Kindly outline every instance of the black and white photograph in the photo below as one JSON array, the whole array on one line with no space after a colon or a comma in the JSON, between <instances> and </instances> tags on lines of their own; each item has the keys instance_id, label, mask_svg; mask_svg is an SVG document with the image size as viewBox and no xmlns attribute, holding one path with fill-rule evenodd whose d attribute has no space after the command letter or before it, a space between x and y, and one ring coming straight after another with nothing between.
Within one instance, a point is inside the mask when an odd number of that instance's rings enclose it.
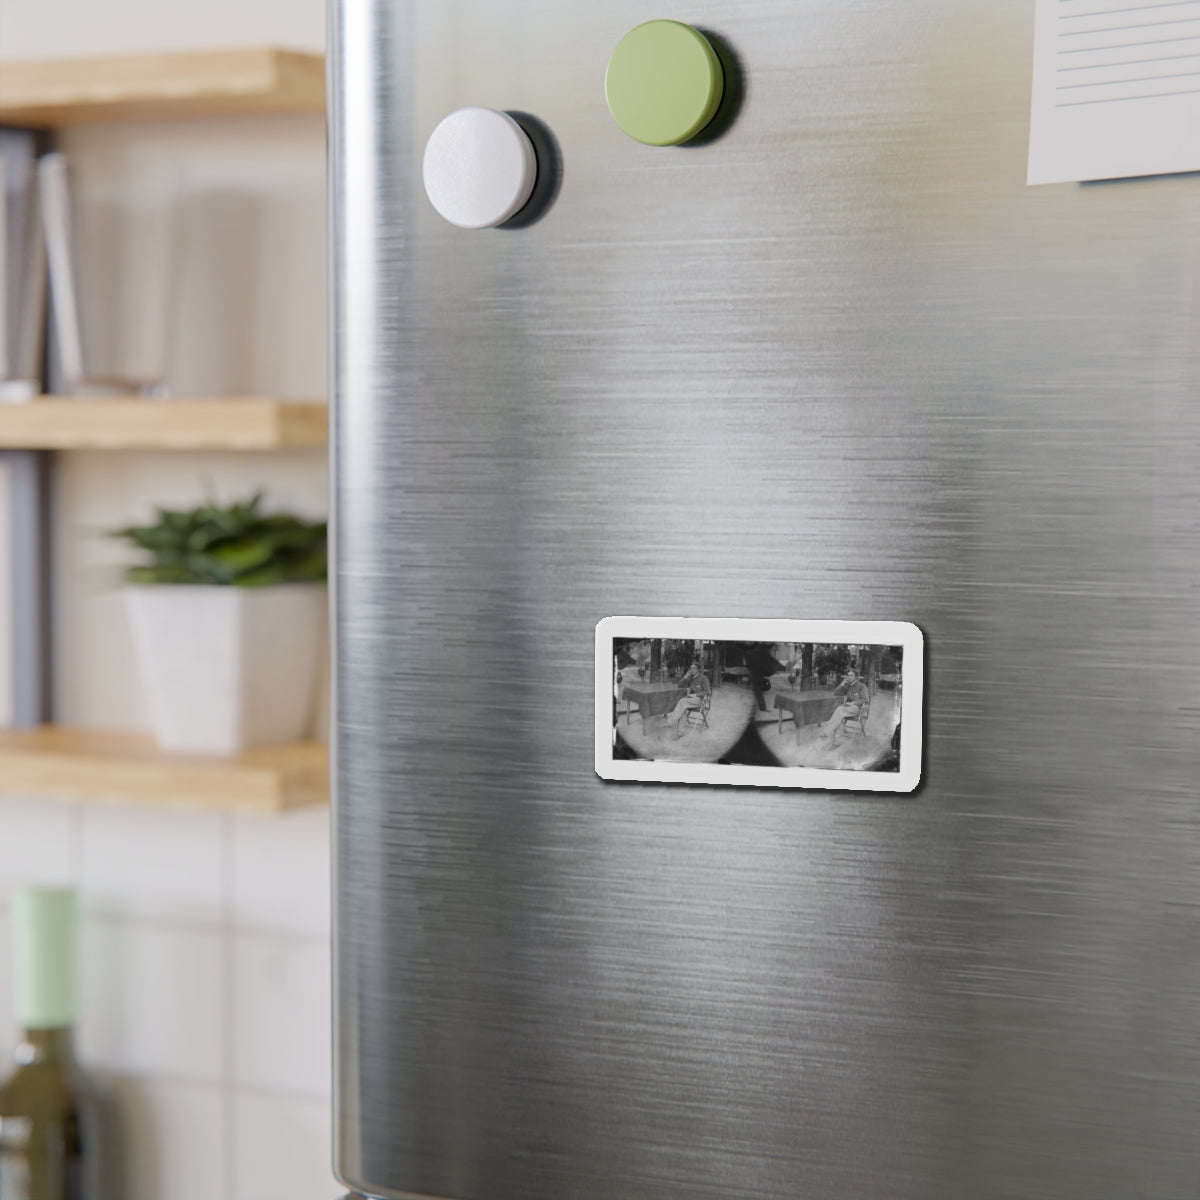
<instances>
[{"instance_id":1,"label":"black and white photograph","mask_svg":"<svg viewBox=\"0 0 1200 1200\"><path fill-rule=\"evenodd\" d=\"M903 622L751 621L619 617L602 622L597 630L597 771L603 778L908 792L919 783L923 640L917 627Z\"/></svg>"}]
</instances>

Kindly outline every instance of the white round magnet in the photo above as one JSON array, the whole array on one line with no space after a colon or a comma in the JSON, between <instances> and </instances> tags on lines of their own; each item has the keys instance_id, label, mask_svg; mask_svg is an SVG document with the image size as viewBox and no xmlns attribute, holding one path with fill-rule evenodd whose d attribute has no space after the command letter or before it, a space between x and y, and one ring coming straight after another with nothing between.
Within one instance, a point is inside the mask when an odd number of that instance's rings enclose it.
<instances>
[{"instance_id":1,"label":"white round magnet","mask_svg":"<svg viewBox=\"0 0 1200 1200\"><path fill-rule=\"evenodd\" d=\"M451 223L462 228L480 229L498 226L515 216L530 198L537 176L537 160L533 145L521 126L505 112L479 107L465 107L449 114L436 126L426 145L423 162L423 181L428 198L439 214Z\"/></svg>"}]
</instances>

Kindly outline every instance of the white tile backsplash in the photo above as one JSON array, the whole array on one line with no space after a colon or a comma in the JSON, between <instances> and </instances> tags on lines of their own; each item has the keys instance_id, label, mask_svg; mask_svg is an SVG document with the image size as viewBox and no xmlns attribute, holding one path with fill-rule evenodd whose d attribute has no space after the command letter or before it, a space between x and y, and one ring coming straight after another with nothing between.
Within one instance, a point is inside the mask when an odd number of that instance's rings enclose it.
<instances>
[{"instance_id":1,"label":"white tile backsplash","mask_svg":"<svg viewBox=\"0 0 1200 1200\"><path fill-rule=\"evenodd\" d=\"M226 1100L220 1088L126 1077L110 1081L107 1093L114 1107L117 1153L113 1168L117 1185L114 1195L124 1200L217 1200L227 1194L228 1156L225 1133Z\"/></svg>"},{"instance_id":2,"label":"white tile backsplash","mask_svg":"<svg viewBox=\"0 0 1200 1200\"><path fill-rule=\"evenodd\" d=\"M223 822L229 819L221 814L95 805L82 810L81 882L89 909L95 913L159 920L177 920L217 927L223 922Z\"/></svg>"},{"instance_id":3,"label":"white tile backsplash","mask_svg":"<svg viewBox=\"0 0 1200 1200\"><path fill-rule=\"evenodd\" d=\"M0 799L0 1074L15 1042L11 979L12 949L8 897L13 887L27 883L74 884L81 895L79 1054L85 1066L113 1078L115 1115L121 1142L122 1200L213 1200L233 1194L236 1200L330 1200L343 1196L330 1168L330 877L328 809L312 808L273 818L97 805L88 806L7 797Z\"/></svg>"},{"instance_id":4,"label":"white tile backsplash","mask_svg":"<svg viewBox=\"0 0 1200 1200\"><path fill-rule=\"evenodd\" d=\"M258 1088L280 1090L322 1099L330 1095L331 1014L330 993L330 954L327 942L241 935L235 939L234 964L234 1056L236 1084Z\"/></svg>"},{"instance_id":5,"label":"white tile backsplash","mask_svg":"<svg viewBox=\"0 0 1200 1200\"><path fill-rule=\"evenodd\" d=\"M77 837L76 810L75 805L46 799L29 799L13 796L0 796L0 903L7 905L7 894L13 887L27 884L61 886L74 882L77 865L76 858Z\"/></svg>"},{"instance_id":6,"label":"white tile backsplash","mask_svg":"<svg viewBox=\"0 0 1200 1200\"><path fill-rule=\"evenodd\" d=\"M0 908L0 1074L6 1071L16 1039L14 999L10 964L14 962L10 916L6 908Z\"/></svg>"},{"instance_id":7,"label":"white tile backsplash","mask_svg":"<svg viewBox=\"0 0 1200 1200\"><path fill-rule=\"evenodd\" d=\"M331 1114L328 1102L311 1102L243 1093L235 1101L233 1161L234 1200L339 1200L346 1192L333 1177L331 1165Z\"/></svg>"},{"instance_id":8,"label":"white tile backsplash","mask_svg":"<svg viewBox=\"0 0 1200 1200\"><path fill-rule=\"evenodd\" d=\"M322 806L294 810L280 816L264 817L244 815L234 816L233 853L233 891L234 919L239 929L323 936L330 931L330 843L329 810Z\"/></svg>"},{"instance_id":9,"label":"white tile backsplash","mask_svg":"<svg viewBox=\"0 0 1200 1200\"><path fill-rule=\"evenodd\" d=\"M84 913L80 936L81 999L78 1045L84 1066L112 1079L123 1172L120 1200L269 1200L334 1200L344 1194L330 1170L330 1055L329 842L328 809L313 809L273 818L66 804L8 798L0 800L0 1056L9 1057L15 1038L10 966L12 959L8 893L20 882L73 884L80 889Z\"/></svg>"},{"instance_id":10,"label":"white tile backsplash","mask_svg":"<svg viewBox=\"0 0 1200 1200\"><path fill-rule=\"evenodd\" d=\"M115 1072L163 1076L190 1082L220 1083L226 1071L226 947L221 933L93 916L84 921L82 941L81 988L84 999L79 1026L80 1053L85 1062Z\"/></svg>"}]
</instances>

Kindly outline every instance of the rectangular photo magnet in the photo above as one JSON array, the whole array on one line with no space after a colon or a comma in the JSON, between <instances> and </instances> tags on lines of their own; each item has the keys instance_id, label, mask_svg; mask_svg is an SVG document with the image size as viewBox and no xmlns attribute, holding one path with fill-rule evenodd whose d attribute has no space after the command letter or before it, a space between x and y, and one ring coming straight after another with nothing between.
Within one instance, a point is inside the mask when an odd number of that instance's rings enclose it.
<instances>
[{"instance_id":1,"label":"rectangular photo magnet","mask_svg":"<svg viewBox=\"0 0 1200 1200\"><path fill-rule=\"evenodd\" d=\"M605 780L909 793L921 779L924 643L922 632L912 623L615 616L601 620L596 629L596 772Z\"/></svg>"}]
</instances>

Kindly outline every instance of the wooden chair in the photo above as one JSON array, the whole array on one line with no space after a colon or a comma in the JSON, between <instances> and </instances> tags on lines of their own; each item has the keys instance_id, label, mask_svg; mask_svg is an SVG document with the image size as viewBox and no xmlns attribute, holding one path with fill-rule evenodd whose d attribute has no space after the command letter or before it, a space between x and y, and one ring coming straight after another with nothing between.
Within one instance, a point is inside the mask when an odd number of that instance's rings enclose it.
<instances>
[{"instance_id":1,"label":"wooden chair","mask_svg":"<svg viewBox=\"0 0 1200 1200\"><path fill-rule=\"evenodd\" d=\"M858 714L845 718L842 722L839 732L845 731L849 737L853 737L856 733L865 737L865 728L869 713L870 705L869 697L862 705Z\"/></svg>"},{"instance_id":2,"label":"wooden chair","mask_svg":"<svg viewBox=\"0 0 1200 1200\"><path fill-rule=\"evenodd\" d=\"M710 728L707 717L711 707L712 692L703 694L701 705L697 708L689 709L686 716L689 727L702 728Z\"/></svg>"}]
</instances>

